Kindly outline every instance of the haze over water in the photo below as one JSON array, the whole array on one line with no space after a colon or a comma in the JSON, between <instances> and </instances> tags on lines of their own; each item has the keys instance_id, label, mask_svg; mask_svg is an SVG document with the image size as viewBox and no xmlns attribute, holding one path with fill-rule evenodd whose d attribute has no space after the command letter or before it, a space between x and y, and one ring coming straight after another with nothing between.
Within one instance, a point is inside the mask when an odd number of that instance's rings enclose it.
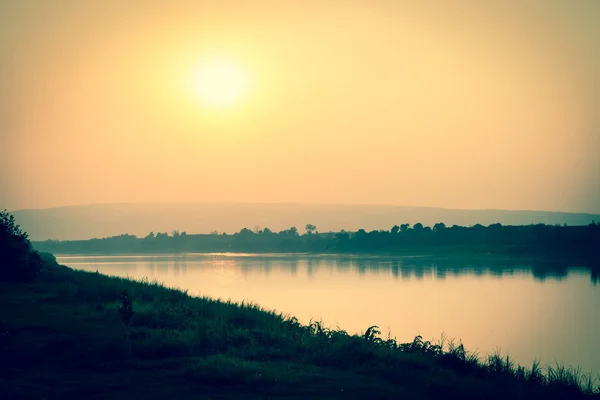
<instances>
[{"instance_id":1,"label":"haze over water","mask_svg":"<svg viewBox=\"0 0 600 400\"><path fill-rule=\"evenodd\" d=\"M328 327L338 327L352 333L364 332L369 326L378 325L385 336L388 331L401 342L409 342L419 333L426 340L438 340L443 331L449 338L461 339L469 351L478 351L481 357L498 350L503 354L507 353L522 365L530 366L534 359L542 360L542 365L558 363L581 367L584 372L600 373L600 348L597 341L600 336L600 288L598 276L579 266L546 274L525 262L510 266L494 263L464 263L437 261L408 257L315 255L188 254L184 255L122 256L66 256L57 258L59 263L78 269L138 279L158 280L166 285L187 290L190 294L257 303L262 307L298 317L302 323L321 319Z\"/></svg>"}]
</instances>

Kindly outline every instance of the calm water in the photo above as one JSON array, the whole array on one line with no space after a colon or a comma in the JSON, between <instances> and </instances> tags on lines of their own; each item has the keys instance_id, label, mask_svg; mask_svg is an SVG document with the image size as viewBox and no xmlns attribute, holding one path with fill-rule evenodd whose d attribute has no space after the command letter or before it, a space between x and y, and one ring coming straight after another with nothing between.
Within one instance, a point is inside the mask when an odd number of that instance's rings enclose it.
<instances>
[{"instance_id":1,"label":"calm water","mask_svg":"<svg viewBox=\"0 0 600 400\"><path fill-rule=\"evenodd\" d=\"M400 341L407 342L419 333L427 340L437 340L443 331L448 337L461 339L468 350L478 350L481 356L497 351L510 354L517 362L529 366L535 357L545 364L561 363L581 367L584 372L600 373L600 288L598 276L582 268L555 268L552 273L544 273L540 267L523 264L508 267L501 264L460 264L414 258L317 255L188 254L184 255L120 256L71 256L57 257L59 263L78 269L125 277L157 279L166 285L188 290L190 294L257 303L265 308L296 316L305 324L311 319L321 320L330 327L339 327L353 333L364 332L370 325L378 325L385 335L388 331Z\"/></svg>"}]
</instances>

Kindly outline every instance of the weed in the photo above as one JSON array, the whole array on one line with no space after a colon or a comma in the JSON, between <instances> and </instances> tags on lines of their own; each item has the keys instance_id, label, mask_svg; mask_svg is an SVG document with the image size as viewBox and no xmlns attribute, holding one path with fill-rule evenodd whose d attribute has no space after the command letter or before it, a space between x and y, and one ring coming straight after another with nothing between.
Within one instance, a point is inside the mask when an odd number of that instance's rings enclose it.
<instances>
[{"instance_id":1,"label":"weed","mask_svg":"<svg viewBox=\"0 0 600 400\"><path fill-rule=\"evenodd\" d=\"M134 314L133 307L133 302L127 291L123 290L120 297L121 305L118 309L122 322L128 326L131 319Z\"/></svg>"},{"instance_id":2,"label":"weed","mask_svg":"<svg viewBox=\"0 0 600 400\"><path fill-rule=\"evenodd\" d=\"M379 343L381 343L381 339L377 336L381 334L381 333L378 326L370 326L366 331L364 335L364 339L368 342Z\"/></svg>"}]
</instances>

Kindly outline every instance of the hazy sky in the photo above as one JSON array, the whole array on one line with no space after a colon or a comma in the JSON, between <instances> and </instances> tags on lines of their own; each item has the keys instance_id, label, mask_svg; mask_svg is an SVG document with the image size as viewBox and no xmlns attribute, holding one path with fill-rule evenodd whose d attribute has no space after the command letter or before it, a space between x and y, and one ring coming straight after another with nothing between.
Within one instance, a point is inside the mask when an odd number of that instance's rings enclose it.
<instances>
[{"instance_id":1,"label":"hazy sky","mask_svg":"<svg viewBox=\"0 0 600 400\"><path fill-rule=\"evenodd\" d=\"M216 201L360 203L471 208L529 209L600 212L600 1L365 1L68 1L0 0L0 207L11 209L111 202L212 202ZM214 108L196 85L206 65L217 62L224 73L211 92L213 98L234 86L240 96L227 107ZM239 83L225 72L233 68L243 82Z\"/></svg>"}]
</instances>

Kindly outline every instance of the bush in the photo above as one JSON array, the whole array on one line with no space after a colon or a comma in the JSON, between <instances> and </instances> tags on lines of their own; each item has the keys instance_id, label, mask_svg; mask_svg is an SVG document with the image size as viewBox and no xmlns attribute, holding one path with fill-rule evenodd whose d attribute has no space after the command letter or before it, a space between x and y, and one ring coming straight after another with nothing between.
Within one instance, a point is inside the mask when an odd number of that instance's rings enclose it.
<instances>
[{"instance_id":1,"label":"bush","mask_svg":"<svg viewBox=\"0 0 600 400\"><path fill-rule=\"evenodd\" d=\"M17 281L22 282L31 281L35 279L39 272L43 263L42 259L38 253L32 250L31 246L27 233L23 232L15 222L14 217L5 210L0 212L0 281Z\"/></svg>"}]
</instances>

